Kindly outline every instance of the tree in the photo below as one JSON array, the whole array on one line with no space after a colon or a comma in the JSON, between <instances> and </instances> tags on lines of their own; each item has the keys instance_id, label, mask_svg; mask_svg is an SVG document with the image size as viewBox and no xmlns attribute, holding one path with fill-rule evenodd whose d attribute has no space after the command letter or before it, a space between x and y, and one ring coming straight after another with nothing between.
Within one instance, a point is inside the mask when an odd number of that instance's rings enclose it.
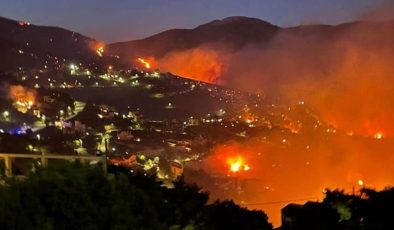
<instances>
[{"instance_id":1,"label":"tree","mask_svg":"<svg viewBox=\"0 0 394 230\"><path fill-rule=\"evenodd\" d=\"M247 230L254 229L258 229L265 230L272 229L272 225L268 221L268 217L264 212L260 211L250 211L237 205L232 201L227 200L222 202L218 201L210 205L206 208L206 220L205 229L243 229Z\"/></svg>"},{"instance_id":2,"label":"tree","mask_svg":"<svg viewBox=\"0 0 394 230\"><path fill-rule=\"evenodd\" d=\"M226 227L231 226L237 229L271 229L264 212L250 211L244 209L229 201L223 202L218 201L211 205L207 205L208 199L208 194L201 192L197 186L187 184L183 181L176 182L173 189L166 188L152 176L145 176L141 174L131 174L127 169L111 167L109 171L113 173L113 177L106 175L100 167L86 166L76 163L54 164L50 163L48 168L39 168L36 172L31 174L23 181L12 178L6 182L7 186L0 186L0 229L65 229L69 230L78 229L213 229L236 229ZM232 220L228 224L228 219Z\"/></svg>"}]
</instances>

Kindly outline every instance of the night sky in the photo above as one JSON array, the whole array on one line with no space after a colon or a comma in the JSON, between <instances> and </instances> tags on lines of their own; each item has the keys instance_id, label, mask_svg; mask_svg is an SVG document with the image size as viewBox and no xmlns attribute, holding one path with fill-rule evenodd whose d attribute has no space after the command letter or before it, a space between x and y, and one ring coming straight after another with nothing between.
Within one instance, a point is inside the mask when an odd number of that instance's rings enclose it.
<instances>
[{"instance_id":1,"label":"night sky","mask_svg":"<svg viewBox=\"0 0 394 230\"><path fill-rule=\"evenodd\" d=\"M35 24L60 26L108 42L112 42L142 38L172 28L191 28L210 21L230 16L247 16L260 18L280 26L290 26L315 23L334 24L355 20L369 11L394 0L0 0L0 16L21 20L27 20Z\"/></svg>"}]
</instances>

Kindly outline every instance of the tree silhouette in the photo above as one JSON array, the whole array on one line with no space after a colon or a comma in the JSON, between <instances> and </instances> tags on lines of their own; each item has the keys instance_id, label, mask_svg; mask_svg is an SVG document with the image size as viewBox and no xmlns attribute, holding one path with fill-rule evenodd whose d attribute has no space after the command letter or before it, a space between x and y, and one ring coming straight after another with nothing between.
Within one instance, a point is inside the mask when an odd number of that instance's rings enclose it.
<instances>
[{"instance_id":1,"label":"tree silhouette","mask_svg":"<svg viewBox=\"0 0 394 230\"><path fill-rule=\"evenodd\" d=\"M38 168L36 172L30 174L25 180L9 179L4 186L0 186L0 229L58 229L62 230L85 229L237 229L273 229L267 221L267 217L262 211L249 211L236 205L232 201L218 202L208 205L208 194L204 193L195 185L188 185L182 180L174 183L174 188L170 189L165 187L153 177L139 174L132 174L124 168L111 167L109 171L113 174L107 175L98 167L82 165L78 163L67 163L63 164L49 164L49 168Z\"/></svg>"}]
</instances>

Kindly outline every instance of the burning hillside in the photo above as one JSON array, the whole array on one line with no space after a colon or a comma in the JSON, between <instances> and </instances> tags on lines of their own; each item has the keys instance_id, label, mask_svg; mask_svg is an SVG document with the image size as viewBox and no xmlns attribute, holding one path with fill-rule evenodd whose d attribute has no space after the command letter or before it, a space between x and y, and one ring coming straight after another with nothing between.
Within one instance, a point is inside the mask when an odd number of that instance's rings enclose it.
<instances>
[{"instance_id":1,"label":"burning hillside","mask_svg":"<svg viewBox=\"0 0 394 230\"><path fill-rule=\"evenodd\" d=\"M137 58L137 61L138 65L142 67L142 69L149 70L153 69L157 65L155 65L156 63L154 58L152 57L144 58L141 57Z\"/></svg>"},{"instance_id":2,"label":"burning hillside","mask_svg":"<svg viewBox=\"0 0 394 230\"><path fill-rule=\"evenodd\" d=\"M222 84L228 86L258 93L263 93L284 99L285 104L304 100L317 110L322 119L336 127L357 135L371 136L381 133L385 136L393 136L394 124L390 118L394 116L391 106L393 99L393 79L391 75L394 71L391 62L394 58L392 41L394 22L387 23L364 23L348 24L326 28L326 32L318 26L309 28L302 27L285 29L278 33L268 45L252 44L237 51L226 50L213 44L188 50L171 52L159 59L157 65L159 69L197 80ZM325 38L327 32L331 34L329 38Z\"/></svg>"},{"instance_id":3,"label":"burning hillside","mask_svg":"<svg viewBox=\"0 0 394 230\"><path fill-rule=\"evenodd\" d=\"M173 30L131 43L131 49L122 49L123 43L107 45L67 31L59 32L53 38L43 34L33 38L25 30L18 30L18 47L9 50L18 61L3 70L18 69L14 76L27 76L22 84L36 85L44 91L47 85L51 93L47 98L47 111L41 121L44 127L53 123L63 124L63 120L82 119L80 127L67 127L67 131L78 133L75 146L80 150L88 143L89 152L118 155L124 159L135 159L142 152L156 160L154 173L166 179L173 178L164 171L159 159L180 164L174 170L176 175L195 166L200 174L184 177L210 191L214 199L233 199L244 206L266 210L274 224L279 224L280 208L291 202L321 199L326 188L342 188L348 192L356 192L365 186L379 189L392 185L394 178L394 119L394 67L392 63L394 59L394 22L361 22L330 26L302 26L291 28L281 28L257 19L237 17L208 23L191 30ZM28 115L30 109L37 106L36 91L20 85L12 85L9 89L9 97L17 110ZM19 56L40 61L39 68L29 73L29 65L18 65L24 62ZM49 71L52 67L46 63L51 60L59 71L64 71L64 66L71 66L62 79ZM79 134L89 140L93 133L100 133L102 146L98 149L95 144L81 139ZM121 68L113 59L134 64L132 69ZM108 136L117 130L123 131L130 139L121 141L120 135ZM73 95L78 104L69 98L51 91L55 89ZM39 76L47 75L44 85L38 85ZM45 49L49 43L54 46L48 56ZM2 115L8 123L10 115L6 109ZM94 103L88 110L81 101ZM160 73L168 72L197 81ZM27 25L8 22L13 28ZM30 47L36 47L42 55L35 54ZM111 57L111 63L103 62L107 58ZM60 42L63 38L67 38L68 43ZM138 165L134 161L127 165ZM48 122L48 117L56 122Z\"/></svg>"},{"instance_id":4,"label":"burning hillside","mask_svg":"<svg viewBox=\"0 0 394 230\"><path fill-rule=\"evenodd\" d=\"M222 48L226 46L211 44L170 52L157 59L157 68L166 71L197 80L217 83L235 88L266 95L270 98L279 98L282 105L305 104L314 110L315 123L309 124L301 121L303 117L292 120L286 127L287 131L277 132L273 129L266 134L255 137L248 137L245 141L229 140L228 144L216 146L204 161L202 168L212 176L222 178L235 177L246 182L243 193L227 194L229 198L233 198L251 208L261 208L268 212L275 223L279 223L279 211L287 202L303 199L321 199L326 188L344 188L347 192L364 186L380 189L390 185L394 179L391 149L393 149L394 111L392 107L394 100L394 68L392 64L394 47L392 42L394 27L394 22L362 22L333 26L316 26L282 29L270 40L262 44L252 43L237 50ZM222 183L217 187L206 182L197 180L203 186L211 189L212 194L218 198L223 198ZM254 120L245 116L245 122ZM270 207L265 204L275 202ZM282 118L286 119L287 115L282 114Z\"/></svg>"},{"instance_id":5,"label":"burning hillside","mask_svg":"<svg viewBox=\"0 0 394 230\"><path fill-rule=\"evenodd\" d=\"M198 48L196 49L171 53L158 60L158 68L163 71L171 72L177 75L186 77L195 80L207 82L212 83L216 83L222 75L224 69L224 65L220 59L222 58L217 51L206 48Z\"/></svg>"}]
</instances>

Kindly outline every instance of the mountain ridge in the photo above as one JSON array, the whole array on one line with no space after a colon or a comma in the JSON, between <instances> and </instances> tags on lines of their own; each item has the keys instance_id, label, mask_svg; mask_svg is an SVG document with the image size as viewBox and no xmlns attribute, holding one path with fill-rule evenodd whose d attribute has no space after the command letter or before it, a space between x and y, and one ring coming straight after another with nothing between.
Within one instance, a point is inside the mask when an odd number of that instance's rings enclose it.
<instances>
[{"instance_id":1,"label":"mountain ridge","mask_svg":"<svg viewBox=\"0 0 394 230\"><path fill-rule=\"evenodd\" d=\"M181 51L195 48L207 45L214 48L226 47L233 51L250 44L265 45L272 41L279 33L309 37L313 36L325 40L337 37L357 26L365 26L373 28L374 26L379 27L389 25L390 27L394 25L394 21L380 22L358 21L344 23L336 25L327 25L323 24L309 25L302 25L290 27L280 27L260 19L240 16L234 16L219 20L215 20L198 26L191 29L172 29L164 31L142 39L112 43L107 44L108 52L112 55L117 55L128 60L132 60L140 56L151 56L155 58L160 58L174 51Z\"/></svg>"},{"instance_id":2,"label":"mountain ridge","mask_svg":"<svg viewBox=\"0 0 394 230\"><path fill-rule=\"evenodd\" d=\"M61 64L68 62L95 63L99 63L104 60L98 56L94 47L99 43L97 40L69 30L59 27L34 25L24 21L19 21L6 18L0 16L0 47L2 51L3 60L0 64L0 71L7 72L19 71L23 69L44 69L52 67L59 68Z\"/></svg>"},{"instance_id":3,"label":"mountain ridge","mask_svg":"<svg viewBox=\"0 0 394 230\"><path fill-rule=\"evenodd\" d=\"M32 68L40 69L50 65L48 58L65 60L63 64L67 62L83 62L97 67L101 63L107 64L111 62L115 64L118 60L115 56L120 58L124 65L131 66L136 57L149 57L160 58L174 51L182 51L205 46L215 49L225 48L231 51L235 51L251 44L262 46L269 44L278 34L283 33L293 36L314 37L325 40L329 40L353 28L360 26L370 27L370 31L378 31L380 27L394 28L394 21L380 22L352 22L335 25L304 25L283 28L260 19L241 16L235 16L209 22L190 29L173 29L164 31L142 39L107 44L105 48L104 57L98 57L95 47L99 42L93 38L59 27L34 25L26 22L0 17L0 45L2 60L0 64L0 71L4 72Z\"/></svg>"}]
</instances>

